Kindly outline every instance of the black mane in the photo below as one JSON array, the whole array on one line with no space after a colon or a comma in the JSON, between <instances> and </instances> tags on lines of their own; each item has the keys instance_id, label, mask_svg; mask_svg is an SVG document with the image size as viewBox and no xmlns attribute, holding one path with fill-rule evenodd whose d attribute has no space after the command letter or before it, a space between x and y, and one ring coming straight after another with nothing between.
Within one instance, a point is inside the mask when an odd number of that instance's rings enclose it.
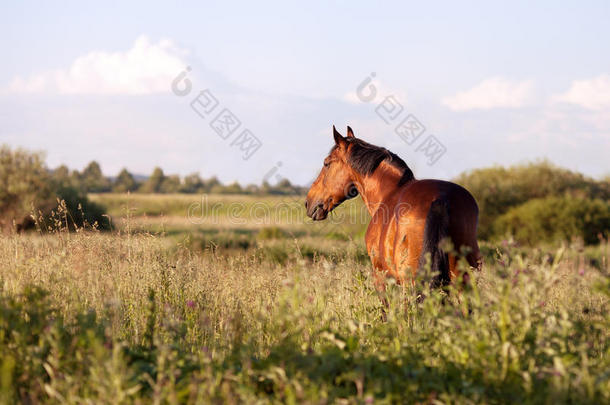
<instances>
[{"instance_id":1,"label":"black mane","mask_svg":"<svg viewBox=\"0 0 610 405\"><path fill-rule=\"evenodd\" d=\"M348 143L348 164L359 173L363 175L369 175L373 173L384 160L399 170L402 170L402 175L398 183L399 186L404 184L414 179L413 173L407 165L399 156L384 148L370 144L360 139L347 137L346 140Z\"/></svg>"}]
</instances>

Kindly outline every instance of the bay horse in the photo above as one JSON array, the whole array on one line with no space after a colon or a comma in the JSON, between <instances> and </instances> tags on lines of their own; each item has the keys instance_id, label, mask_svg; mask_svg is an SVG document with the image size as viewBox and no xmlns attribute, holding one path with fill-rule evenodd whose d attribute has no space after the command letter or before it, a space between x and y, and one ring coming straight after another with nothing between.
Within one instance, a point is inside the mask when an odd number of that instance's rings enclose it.
<instances>
[{"instance_id":1,"label":"bay horse","mask_svg":"<svg viewBox=\"0 0 610 405\"><path fill-rule=\"evenodd\" d=\"M399 285L406 281L415 282L416 273L426 265L427 259L434 275L432 287L444 287L458 278L458 253L465 247L467 263L472 267L480 271L482 262L477 240L478 206L473 196L464 188L454 183L440 180L417 180L405 162L395 154L384 148L373 145L355 137L351 128L347 126L347 136L343 137L333 126L334 145L326 158L322 169L308 192L305 204L307 215L316 221L324 220L332 210L343 202L360 194L371 216L365 238L367 250L373 267L373 278L375 286L379 292L385 291L387 277L393 277ZM445 239L450 240L454 250L446 249ZM468 283L468 272L463 275L463 282ZM387 300L381 299L387 306Z\"/></svg>"}]
</instances>

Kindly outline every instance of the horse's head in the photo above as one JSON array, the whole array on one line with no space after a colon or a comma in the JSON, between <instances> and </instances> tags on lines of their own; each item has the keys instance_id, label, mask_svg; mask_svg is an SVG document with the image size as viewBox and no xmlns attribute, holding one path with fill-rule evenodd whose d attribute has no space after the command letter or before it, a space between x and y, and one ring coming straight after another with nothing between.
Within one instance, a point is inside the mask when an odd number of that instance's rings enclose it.
<instances>
[{"instance_id":1,"label":"horse's head","mask_svg":"<svg viewBox=\"0 0 610 405\"><path fill-rule=\"evenodd\" d=\"M333 126L333 134L335 141L335 145L329 154L324 160L324 164L316 180L313 182L307 195L305 205L308 216L315 220L322 220L326 218L329 212L346 200L358 196L358 191L355 186L353 176L353 171L347 162L348 154L349 138L354 138L353 131L349 126L347 129L347 137L343 137Z\"/></svg>"}]
</instances>

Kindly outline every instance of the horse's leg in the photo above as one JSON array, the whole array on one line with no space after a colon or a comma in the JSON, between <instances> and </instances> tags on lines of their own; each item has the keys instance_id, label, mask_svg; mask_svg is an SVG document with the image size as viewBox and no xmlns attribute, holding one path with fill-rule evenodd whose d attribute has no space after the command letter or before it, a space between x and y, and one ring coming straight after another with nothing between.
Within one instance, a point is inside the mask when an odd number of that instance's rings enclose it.
<instances>
[{"instance_id":1,"label":"horse's leg","mask_svg":"<svg viewBox=\"0 0 610 405\"><path fill-rule=\"evenodd\" d=\"M449 253L448 255L450 280L453 282L455 280L459 277L459 268L458 264L459 260L458 256L454 253Z\"/></svg>"},{"instance_id":2,"label":"horse's leg","mask_svg":"<svg viewBox=\"0 0 610 405\"><path fill-rule=\"evenodd\" d=\"M469 250L465 257L471 269L481 270L482 259L481 258L480 252L476 238L472 238L469 242L464 245L469 247ZM461 283L458 287L457 292L457 298L458 304L461 308L461 293L463 289L469 287L471 279L469 270L465 270L461 275L462 278ZM466 311L462 311L462 316L468 316L472 314L472 308L469 302ZM457 266L458 261L456 260L455 274L459 275L458 271Z\"/></svg>"},{"instance_id":3,"label":"horse's leg","mask_svg":"<svg viewBox=\"0 0 610 405\"><path fill-rule=\"evenodd\" d=\"M452 237L454 248L458 253L454 253L449 255L451 281L457 280L461 275L462 279L462 287L466 287L470 282L470 275L468 269L460 274L459 267L459 259L463 254L470 267L476 270L481 270L482 261L480 252L476 237L476 226L472 226L465 230L463 233L458 231ZM462 248L467 248L464 252Z\"/></svg>"},{"instance_id":4,"label":"horse's leg","mask_svg":"<svg viewBox=\"0 0 610 405\"><path fill-rule=\"evenodd\" d=\"M373 269L373 279L374 285L377 291L381 301L382 305L382 311L381 318L383 322L387 322L387 310L389 307L389 302L386 295L386 275L384 271L379 269Z\"/></svg>"},{"instance_id":5,"label":"horse's leg","mask_svg":"<svg viewBox=\"0 0 610 405\"><path fill-rule=\"evenodd\" d=\"M482 269L482 258L476 238L470 245L472 251L467 254L466 258L470 266L479 271Z\"/></svg>"}]
</instances>

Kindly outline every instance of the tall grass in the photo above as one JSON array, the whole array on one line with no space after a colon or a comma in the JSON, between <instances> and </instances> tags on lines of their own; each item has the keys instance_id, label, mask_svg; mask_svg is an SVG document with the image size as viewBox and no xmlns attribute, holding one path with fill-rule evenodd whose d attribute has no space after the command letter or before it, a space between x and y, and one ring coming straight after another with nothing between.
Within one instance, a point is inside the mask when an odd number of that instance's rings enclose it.
<instances>
[{"instance_id":1,"label":"tall grass","mask_svg":"<svg viewBox=\"0 0 610 405\"><path fill-rule=\"evenodd\" d=\"M369 265L356 255L314 254L303 252L301 239L274 241L275 233L265 236L261 244L245 250L199 249L145 233L102 233L80 231L76 233L60 232L46 235L16 235L0 240L0 396L3 402L96 403L180 403L241 402L378 403L400 402L465 403L601 403L610 401L608 245L598 248L598 261L589 261L584 251L573 248L523 250L509 243L487 248L488 257L484 272L474 275L471 289L452 292L447 300L440 291L425 291L426 299L419 303L413 288L388 284L388 322L382 322L380 300L372 285ZM283 261L264 253L269 244L283 254ZM360 246L355 242L330 240L326 243L341 243L356 252Z\"/></svg>"}]
</instances>

